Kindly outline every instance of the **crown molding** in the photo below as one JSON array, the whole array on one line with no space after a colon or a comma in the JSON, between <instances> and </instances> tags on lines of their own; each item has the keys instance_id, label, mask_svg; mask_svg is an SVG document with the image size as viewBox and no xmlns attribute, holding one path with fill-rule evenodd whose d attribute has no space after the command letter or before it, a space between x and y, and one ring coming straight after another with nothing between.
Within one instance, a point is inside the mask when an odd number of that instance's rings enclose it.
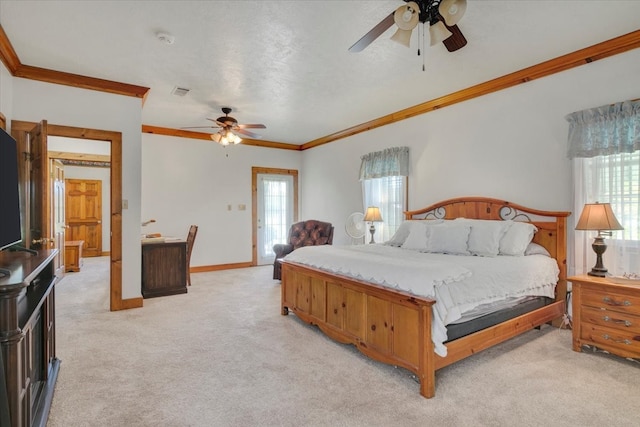
<instances>
[{"instance_id":1,"label":"crown molding","mask_svg":"<svg viewBox=\"0 0 640 427\"><path fill-rule=\"evenodd\" d=\"M169 136L205 140L211 142L211 133L191 131L186 130L163 127L147 125L142 124L142 132L145 133ZM300 145L290 144L278 142L246 138L242 138L242 145L247 145L271 148L284 149L298 151L302 150Z\"/></svg>"},{"instance_id":2,"label":"crown molding","mask_svg":"<svg viewBox=\"0 0 640 427\"><path fill-rule=\"evenodd\" d=\"M12 75L12 76L63 85L133 97L142 98L143 104L150 89L146 87L90 77L69 73L31 66L22 64L11 43L1 25L0 26L0 59Z\"/></svg>"}]
</instances>

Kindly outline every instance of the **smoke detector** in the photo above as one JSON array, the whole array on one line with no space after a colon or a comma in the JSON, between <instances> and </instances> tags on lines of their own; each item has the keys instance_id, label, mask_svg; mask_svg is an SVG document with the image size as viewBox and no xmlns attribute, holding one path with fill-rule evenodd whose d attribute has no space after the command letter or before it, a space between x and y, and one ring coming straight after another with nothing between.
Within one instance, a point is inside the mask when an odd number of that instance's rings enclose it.
<instances>
[{"instance_id":1,"label":"smoke detector","mask_svg":"<svg viewBox=\"0 0 640 427\"><path fill-rule=\"evenodd\" d=\"M159 40L169 45L173 44L175 40L175 36L172 35L168 33L163 32L159 32L155 35Z\"/></svg>"}]
</instances>

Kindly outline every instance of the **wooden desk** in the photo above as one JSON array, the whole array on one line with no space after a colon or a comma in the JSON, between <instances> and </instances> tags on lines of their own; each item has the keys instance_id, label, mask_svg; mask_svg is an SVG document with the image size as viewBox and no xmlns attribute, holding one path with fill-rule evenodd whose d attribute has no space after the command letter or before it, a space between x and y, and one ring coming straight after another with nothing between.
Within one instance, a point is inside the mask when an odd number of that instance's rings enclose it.
<instances>
[{"instance_id":1,"label":"wooden desk","mask_svg":"<svg viewBox=\"0 0 640 427\"><path fill-rule=\"evenodd\" d=\"M186 274L187 267L186 254L187 245L186 241L148 242L142 241L142 294L143 298L147 298L187 293Z\"/></svg>"},{"instance_id":2,"label":"wooden desk","mask_svg":"<svg viewBox=\"0 0 640 427\"><path fill-rule=\"evenodd\" d=\"M70 272L79 272L82 265L82 252L84 241L82 240L78 240L74 241L65 241L65 271Z\"/></svg>"}]
</instances>

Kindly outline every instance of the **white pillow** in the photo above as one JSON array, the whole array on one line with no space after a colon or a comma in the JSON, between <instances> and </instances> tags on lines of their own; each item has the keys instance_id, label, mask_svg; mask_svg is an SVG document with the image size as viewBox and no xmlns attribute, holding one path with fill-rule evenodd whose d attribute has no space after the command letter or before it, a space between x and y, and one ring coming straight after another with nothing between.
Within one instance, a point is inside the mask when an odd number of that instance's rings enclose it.
<instances>
[{"instance_id":1,"label":"white pillow","mask_svg":"<svg viewBox=\"0 0 640 427\"><path fill-rule=\"evenodd\" d=\"M435 225L429 228L429 233L427 243L427 252L462 255L470 255L468 248L468 242L471 226L461 223L446 222L441 224Z\"/></svg>"},{"instance_id":2,"label":"white pillow","mask_svg":"<svg viewBox=\"0 0 640 427\"><path fill-rule=\"evenodd\" d=\"M405 249L421 251L423 252L427 250L427 237L428 235L427 228L424 224L420 223L415 223L410 226L410 230L409 234L401 246L401 248Z\"/></svg>"},{"instance_id":3,"label":"white pillow","mask_svg":"<svg viewBox=\"0 0 640 427\"><path fill-rule=\"evenodd\" d=\"M527 247L524 254L526 256L533 255L537 255L537 254L546 256L551 257L551 256L547 249L544 247L538 244L531 242Z\"/></svg>"},{"instance_id":4,"label":"white pillow","mask_svg":"<svg viewBox=\"0 0 640 427\"><path fill-rule=\"evenodd\" d=\"M499 254L500 242L510 225L501 220L492 220L470 219L459 218L455 221L463 222L471 226L471 229L468 242L468 249L472 254L480 256L494 257Z\"/></svg>"},{"instance_id":5,"label":"white pillow","mask_svg":"<svg viewBox=\"0 0 640 427\"><path fill-rule=\"evenodd\" d=\"M430 224L442 222L442 220L405 220L399 227L390 240L384 243L385 245L401 247L409 235L413 227L424 223L428 223Z\"/></svg>"},{"instance_id":6,"label":"white pillow","mask_svg":"<svg viewBox=\"0 0 640 427\"><path fill-rule=\"evenodd\" d=\"M532 240L537 229L533 224L515 221L507 221L511 224L500 241L499 251L499 255L523 256L527 247Z\"/></svg>"}]
</instances>

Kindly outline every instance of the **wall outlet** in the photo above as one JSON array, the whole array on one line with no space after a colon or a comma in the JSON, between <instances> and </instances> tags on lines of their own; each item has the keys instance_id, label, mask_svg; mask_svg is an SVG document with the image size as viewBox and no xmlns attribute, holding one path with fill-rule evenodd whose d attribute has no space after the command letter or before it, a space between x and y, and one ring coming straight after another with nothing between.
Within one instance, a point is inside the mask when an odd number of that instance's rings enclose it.
<instances>
[{"instance_id":1,"label":"wall outlet","mask_svg":"<svg viewBox=\"0 0 640 427\"><path fill-rule=\"evenodd\" d=\"M124 199L122 201L122 209L128 209L128 200Z\"/></svg>"},{"instance_id":2,"label":"wall outlet","mask_svg":"<svg viewBox=\"0 0 640 427\"><path fill-rule=\"evenodd\" d=\"M238 206L238 210L242 211L246 210L246 205L244 204L239 204Z\"/></svg>"}]
</instances>

